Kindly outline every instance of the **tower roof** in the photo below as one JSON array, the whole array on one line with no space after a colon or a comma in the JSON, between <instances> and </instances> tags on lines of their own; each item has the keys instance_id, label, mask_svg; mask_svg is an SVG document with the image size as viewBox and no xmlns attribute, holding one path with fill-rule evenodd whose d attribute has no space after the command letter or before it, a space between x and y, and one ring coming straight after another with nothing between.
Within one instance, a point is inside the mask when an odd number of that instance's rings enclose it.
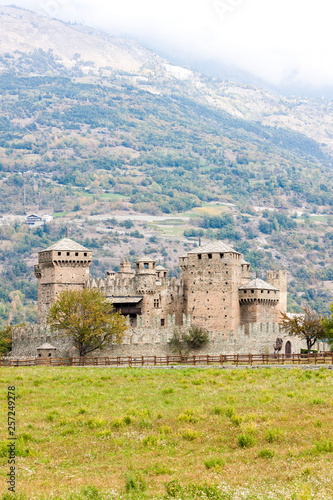
<instances>
[{"instance_id":1,"label":"tower roof","mask_svg":"<svg viewBox=\"0 0 333 500\"><path fill-rule=\"evenodd\" d=\"M156 260L150 257L146 256L144 257L142 257L136 260L137 263L141 262L145 262L147 263L152 262L156 262Z\"/></svg>"},{"instance_id":2,"label":"tower roof","mask_svg":"<svg viewBox=\"0 0 333 500\"><path fill-rule=\"evenodd\" d=\"M254 289L267 290L279 291L279 289L261 279L257 278L254 279L239 287L240 290Z\"/></svg>"},{"instance_id":3,"label":"tower roof","mask_svg":"<svg viewBox=\"0 0 333 500\"><path fill-rule=\"evenodd\" d=\"M206 245L198 247L187 253L191 254L195 254L214 253L239 253L230 246L226 244L221 241L215 241L217 242L212 242Z\"/></svg>"},{"instance_id":4,"label":"tower roof","mask_svg":"<svg viewBox=\"0 0 333 500\"><path fill-rule=\"evenodd\" d=\"M46 249L46 251L60 250L67 251L89 251L89 250L78 243L69 238L64 238L59 241Z\"/></svg>"}]
</instances>

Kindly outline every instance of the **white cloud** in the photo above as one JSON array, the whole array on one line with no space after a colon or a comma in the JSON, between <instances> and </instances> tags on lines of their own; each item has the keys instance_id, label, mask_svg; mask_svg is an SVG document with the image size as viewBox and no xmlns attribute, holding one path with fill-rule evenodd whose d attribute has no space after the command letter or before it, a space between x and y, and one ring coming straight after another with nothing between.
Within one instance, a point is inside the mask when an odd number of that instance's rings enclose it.
<instances>
[{"instance_id":1,"label":"white cloud","mask_svg":"<svg viewBox=\"0 0 333 500\"><path fill-rule=\"evenodd\" d=\"M333 87L333 66L331 62L333 42L331 23L333 16L333 5L324 0L253 0L142 0L67 0L16 0L17 5L68 21L76 21L121 35L131 36L147 42L151 46L170 48L205 58L217 58L246 70L274 84L280 84L289 78L302 85L318 86L328 85ZM0 0L4 4L8 2Z\"/></svg>"}]
</instances>

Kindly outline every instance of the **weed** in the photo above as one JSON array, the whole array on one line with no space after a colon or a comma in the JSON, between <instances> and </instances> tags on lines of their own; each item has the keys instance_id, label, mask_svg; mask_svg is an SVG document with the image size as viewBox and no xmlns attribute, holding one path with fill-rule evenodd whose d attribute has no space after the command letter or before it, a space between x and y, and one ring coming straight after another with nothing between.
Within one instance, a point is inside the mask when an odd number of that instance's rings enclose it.
<instances>
[{"instance_id":1,"label":"weed","mask_svg":"<svg viewBox=\"0 0 333 500\"><path fill-rule=\"evenodd\" d=\"M240 426L241 422L242 424L243 419L242 417L236 414L232 414L234 415L231 415L230 420L232 424L236 426Z\"/></svg>"},{"instance_id":2,"label":"weed","mask_svg":"<svg viewBox=\"0 0 333 500\"><path fill-rule=\"evenodd\" d=\"M224 413L224 409L221 407L215 407L213 410L213 414L218 415L220 415Z\"/></svg>"},{"instance_id":3,"label":"weed","mask_svg":"<svg viewBox=\"0 0 333 500\"><path fill-rule=\"evenodd\" d=\"M241 448L247 448L252 446L255 444L255 440L253 436L249 434L243 433L237 437L238 446Z\"/></svg>"},{"instance_id":4,"label":"weed","mask_svg":"<svg viewBox=\"0 0 333 500\"><path fill-rule=\"evenodd\" d=\"M281 441L283 434L282 430L279 428L274 428L267 430L267 431L265 435L266 440L270 443L278 442Z\"/></svg>"},{"instance_id":5,"label":"weed","mask_svg":"<svg viewBox=\"0 0 333 500\"><path fill-rule=\"evenodd\" d=\"M316 448L317 452L322 453L329 453L333 452L333 442L329 440L325 439L315 443Z\"/></svg>"},{"instance_id":6,"label":"weed","mask_svg":"<svg viewBox=\"0 0 333 500\"><path fill-rule=\"evenodd\" d=\"M162 393L163 395L167 395L172 394L175 392L173 388L167 388L163 390Z\"/></svg>"},{"instance_id":7,"label":"weed","mask_svg":"<svg viewBox=\"0 0 333 500\"><path fill-rule=\"evenodd\" d=\"M210 458L206 460L204 460L204 465L205 465L207 469L211 469L216 468L216 469L221 468L225 465L225 461L221 458Z\"/></svg>"},{"instance_id":8,"label":"weed","mask_svg":"<svg viewBox=\"0 0 333 500\"><path fill-rule=\"evenodd\" d=\"M141 492L145 491L147 487L146 483L140 474L136 473L128 472L125 476L125 489L127 493L137 492Z\"/></svg>"},{"instance_id":9,"label":"weed","mask_svg":"<svg viewBox=\"0 0 333 500\"><path fill-rule=\"evenodd\" d=\"M275 452L274 450L264 449L260 451L259 450L258 457L261 458L267 459L271 459L275 456Z\"/></svg>"},{"instance_id":10,"label":"weed","mask_svg":"<svg viewBox=\"0 0 333 500\"><path fill-rule=\"evenodd\" d=\"M225 412L226 416L230 418L234 415L235 411L236 410L232 407L228 407Z\"/></svg>"},{"instance_id":11,"label":"weed","mask_svg":"<svg viewBox=\"0 0 333 500\"><path fill-rule=\"evenodd\" d=\"M149 447L153 447L157 445L158 441L158 439L156 435L147 435L143 440L143 442L144 446Z\"/></svg>"},{"instance_id":12,"label":"weed","mask_svg":"<svg viewBox=\"0 0 333 500\"><path fill-rule=\"evenodd\" d=\"M199 420L194 416L193 411L194 410L186 410L186 411L178 416L177 419L179 421L193 423L195 423Z\"/></svg>"},{"instance_id":13,"label":"weed","mask_svg":"<svg viewBox=\"0 0 333 500\"><path fill-rule=\"evenodd\" d=\"M199 435L195 430L191 429L186 429L182 431L182 438L188 441L192 441L198 438L199 436Z\"/></svg>"}]
</instances>

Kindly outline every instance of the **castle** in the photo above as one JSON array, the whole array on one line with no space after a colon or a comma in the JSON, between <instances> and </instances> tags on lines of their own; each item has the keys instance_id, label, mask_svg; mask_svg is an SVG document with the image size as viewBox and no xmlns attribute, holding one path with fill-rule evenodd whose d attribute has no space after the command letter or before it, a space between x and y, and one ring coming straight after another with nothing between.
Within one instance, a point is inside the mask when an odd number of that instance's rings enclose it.
<instances>
[{"instance_id":1,"label":"castle","mask_svg":"<svg viewBox=\"0 0 333 500\"><path fill-rule=\"evenodd\" d=\"M92 260L92 252L69 238L65 238L39 253L35 272L38 282L38 327L16 329L13 341L13 354L35 355L39 343L50 342L57 348L59 356L73 355L71 343L61 340L49 332L46 325L46 315L49 307L61 292L68 289L98 288L103 291L114 307L128 317L128 329L122 344L112 346L100 355L164 355L170 353L168 343L175 327L202 326L210 332L211 341L203 352L221 354L274 352L274 346L278 338L284 341L283 353L298 352L302 343L296 338L289 339L280 329L278 324L280 313L287 311L287 271L267 272L266 281L258 278L251 279L250 266L236 250L221 241L212 242L195 248L179 259L179 266L182 272L182 278L168 278L168 270L147 256L136 261L134 270L126 258L122 259L118 273L108 272L105 279L90 279L89 270Z\"/></svg>"}]
</instances>

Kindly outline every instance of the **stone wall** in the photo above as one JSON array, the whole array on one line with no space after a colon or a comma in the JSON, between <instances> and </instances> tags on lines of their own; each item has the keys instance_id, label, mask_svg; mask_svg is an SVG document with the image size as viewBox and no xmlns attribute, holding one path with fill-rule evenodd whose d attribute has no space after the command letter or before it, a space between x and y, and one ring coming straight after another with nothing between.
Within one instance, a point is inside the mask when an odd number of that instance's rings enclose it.
<instances>
[{"instance_id":1,"label":"stone wall","mask_svg":"<svg viewBox=\"0 0 333 500\"><path fill-rule=\"evenodd\" d=\"M244 326L239 328L236 334L232 331L225 335L221 332L212 334L210 343L202 349L195 353L216 355L223 354L265 354L274 352L274 345L278 337L283 339L283 346L281 354L285 352L285 345L287 341L291 342L291 353L299 353L301 348L305 348L305 342L295 337L287 337L276 324L247 324L248 334ZM102 351L94 353L93 356L132 356L149 355L164 356L172 354L168 342L172 336L174 328L173 323L175 318L169 317L169 326L161 328L157 325L150 328L139 326L128 330L121 345L112 345ZM55 335L46 329L34 326L14 328L12 357L36 357L38 347L45 342L49 342L57 348L57 357L77 356L77 352L73 349L73 345L70 339L65 339ZM190 318L184 317L184 325L190 326ZM319 350L324 350L325 344L319 342Z\"/></svg>"}]
</instances>

